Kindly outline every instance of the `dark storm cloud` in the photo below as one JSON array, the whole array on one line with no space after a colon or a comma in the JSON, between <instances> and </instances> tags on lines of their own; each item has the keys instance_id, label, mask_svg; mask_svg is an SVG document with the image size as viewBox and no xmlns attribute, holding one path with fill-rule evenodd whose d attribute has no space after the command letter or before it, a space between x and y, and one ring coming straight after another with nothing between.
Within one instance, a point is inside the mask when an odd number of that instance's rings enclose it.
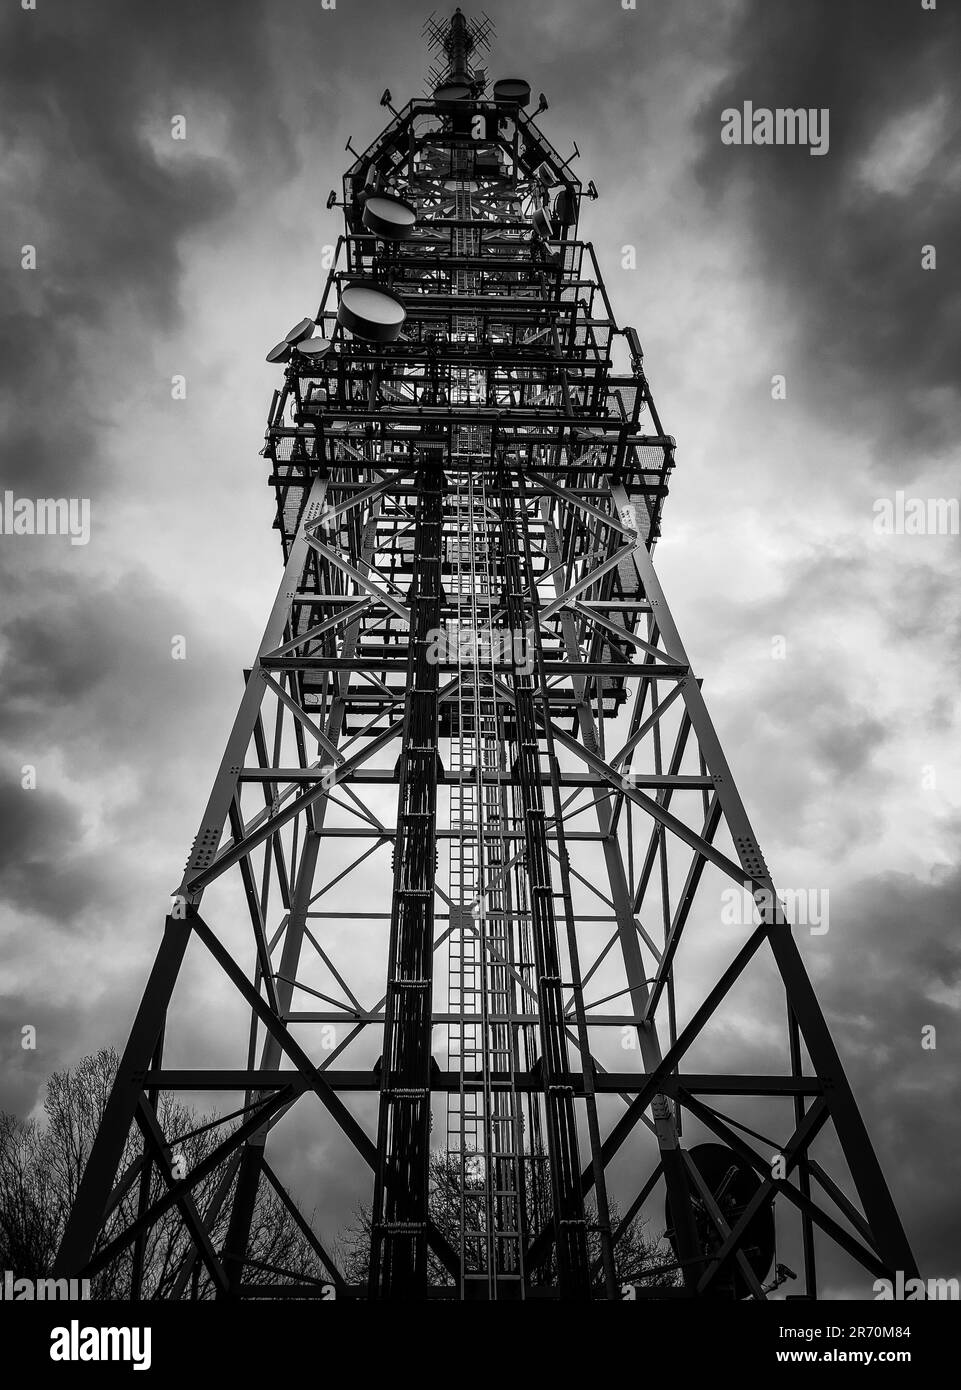
<instances>
[{"instance_id":1,"label":"dark storm cloud","mask_svg":"<svg viewBox=\"0 0 961 1390\"><path fill-rule=\"evenodd\" d=\"M961 10L945 4L933 12L896 0L750 0L730 41L731 64L699 116L703 144L698 173L712 194L744 201L744 219L762 275L788 296L789 325L798 335L794 374L813 406L823 406L880 441L891 474L911 477L921 448L938 449L952 442L959 417L957 364L961 357L961 205L957 184L961 111L954 96L961 59ZM721 111L748 100L756 107L830 109L830 149L824 157L812 157L804 148L721 145ZM934 112L912 155L901 161L901 144L924 108ZM868 157L891 162L892 189L865 176ZM937 246L937 270L921 270L921 247Z\"/></svg>"},{"instance_id":2,"label":"dark storm cloud","mask_svg":"<svg viewBox=\"0 0 961 1390\"><path fill-rule=\"evenodd\" d=\"M0 24L0 128L3 132L8 248L0 278L0 401L7 423L0 481L16 495L87 495L109 488L106 422L134 383L124 344L147 345L154 330L174 330L179 322L183 240L192 232L227 214L244 184L244 161L261 164L264 184L290 176L296 159L264 72L269 56L267 9L261 0L235 0L226 19L221 7L176 0L159 6L144 0L102 0L85 5L49 0L33 12L7 6ZM49 787L48 763L61 756L70 777L115 777L129 759L135 791L103 813L120 837L132 797L171 788L178 732L172 713L186 693L202 716L214 669L199 641L184 664L170 661L171 634L193 632L187 604L171 604L145 574L128 574L115 586L98 581L87 552L72 552L67 584L61 543L19 537L0 540L0 569L5 575L3 701L0 732L6 746L0 820L5 827L0 874L8 903L28 914L46 914L53 931L116 897L117 869L82 842L82 807ZM22 790L18 768L28 761L41 769L37 791ZM222 131L216 155L197 152L207 125ZM36 246L37 270L20 267L20 245ZM170 120L186 116L187 140L172 141Z\"/></svg>"},{"instance_id":3,"label":"dark storm cloud","mask_svg":"<svg viewBox=\"0 0 961 1390\"><path fill-rule=\"evenodd\" d=\"M957 1064L959 1039L958 998L961 991L961 947L954 932L946 935L945 924L956 924L961 914L961 873L955 870L928 884L906 874L884 874L832 896L830 969L816 978L821 998L864 1114L870 1117L872 1131L911 1238L928 1276L958 1277L961 1224L953 1165L944 1158L961 1148L961 1084ZM922 1028L935 1027L935 1048L922 1048Z\"/></svg>"},{"instance_id":4,"label":"dark storm cloud","mask_svg":"<svg viewBox=\"0 0 961 1390\"><path fill-rule=\"evenodd\" d=\"M1 283L4 314L0 329L0 379L13 428L4 459L4 485L36 495L81 491L103 475L103 458L96 448L96 422L108 406L112 384L108 376L89 380L90 332L108 328L120 311L165 328L178 318L181 244L186 234L228 211L241 185L227 158L195 154L191 142L198 101L226 120L225 155L240 148L278 176L289 175L293 157L289 137L262 79L266 57L266 8L260 0L234 0L229 10L185 0L102 0L94 5L47 0L34 12L7 7L0 31L0 119L10 187L5 210L9 241ZM19 246L36 246L37 270L21 270ZM187 140L172 141L170 120L178 114L187 117Z\"/></svg>"},{"instance_id":5,"label":"dark storm cloud","mask_svg":"<svg viewBox=\"0 0 961 1390\"><path fill-rule=\"evenodd\" d=\"M80 1010L68 1005L51 1006L35 991L5 991L0 996L0 1110L25 1119L42 1095L46 1081L60 1066L64 1053L73 1047L82 1025ZM25 1026L35 1029L34 1047L23 1047Z\"/></svg>"},{"instance_id":6,"label":"dark storm cloud","mask_svg":"<svg viewBox=\"0 0 961 1390\"><path fill-rule=\"evenodd\" d=\"M754 766L752 805L765 844L797 848L800 825L817 835L827 810L838 832L830 844L818 844L819 855L866 845L877 840L896 797L904 792L904 766L899 762L898 741L915 736L929 744L932 758L954 717L956 673L961 655L961 614L957 599L958 556L950 554L950 540L936 542L944 549L931 553L922 537L916 547L905 537L892 570L892 555L883 545L867 552L857 536L847 536L793 557L786 551L778 566L776 589L758 600L732 606L722 593L704 597L704 610L716 647L697 657L711 703L722 722L734 767ZM722 644L740 654L744 678L715 696L711 681L723 659ZM890 663L888 678L877 691L866 676L875 660ZM771 660L772 635L782 635L786 643L785 660Z\"/></svg>"},{"instance_id":7,"label":"dark storm cloud","mask_svg":"<svg viewBox=\"0 0 961 1390\"><path fill-rule=\"evenodd\" d=\"M863 710L859 711L849 705L842 713L842 719L834 721L831 727L819 730L815 746L831 769L835 778L847 777L866 768L886 738L887 732L883 723ZM834 705L829 696L823 700L824 711L833 710Z\"/></svg>"},{"instance_id":8,"label":"dark storm cloud","mask_svg":"<svg viewBox=\"0 0 961 1390\"><path fill-rule=\"evenodd\" d=\"M29 762L42 763L44 754L60 748L68 753L73 776L102 777L127 767L142 785L153 779L168 780L176 754L182 750L181 705L189 707L198 730L205 729L208 719L226 729L231 713L231 698L220 699L223 655L217 637L197 626L184 603L159 592L147 574L126 573L114 584L91 582L51 601L23 601L21 611L0 626L5 652L0 671L5 697L0 718L0 738ZM173 637L185 637L186 660L172 659ZM105 756L104 737L109 728L109 751Z\"/></svg>"},{"instance_id":9,"label":"dark storm cloud","mask_svg":"<svg viewBox=\"0 0 961 1390\"><path fill-rule=\"evenodd\" d=\"M184 599L165 595L146 573L128 572L109 582L94 577L57 595L25 584L17 592L17 610L0 623L6 651L3 669L5 699L0 718L0 735L23 735L25 712L28 719L40 714L54 724L70 712L69 736L73 741L102 730L102 719L109 719L116 748L127 753L126 736L144 728L140 719L130 729L124 707L128 703L132 714L152 693L160 715L167 721L171 712L163 707L186 682L190 696L201 691L216 668L210 648L188 638L189 659L179 662L171 659L171 638L176 634L193 634L197 627ZM88 710L97 719L88 726L84 720Z\"/></svg>"},{"instance_id":10,"label":"dark storm cloud","mask_svg":"<svg viewBox=\"0 0 961 1390\"><path fill-rule=\"evenodd\" d=\"M0 779L0 824L5 828L0 843L0 895L8 906L27 916L44 915L52 925L68 926L74 915L96 895L102 880L89 860L74 861L82 836L81 818L76 808L62 795L54 791L24 790L18 768Z\"/></svg>"},{"instance_id":11,"label":"dark storm cloud","mask_svg":"<svg viewBox=\"0 0 961 1390\"><path fill-rule=\"evenodd\" d=\"M209 637L194 630L185 608L156 590L147 576L126 574L114 585L90 583L60 595L14 588L15 610L0 627L4 653L0 673L4 695L0 724L5 769L0 788L0 899L19 914L45 918L45 929L57 932L85 917L88 930L93 928L92 908L106 915L95 926L120 912L126 885L117 870L118 852L133 852L128 837L157 829L182 801L184 747L179 709L185 701L198 728L208 728L211 776L216 750L230 719L229 701L213 702L222 656ZM86 840L90 809L76 793L79 789L102 801L100 834ZM186 634L188 659L176 662L171 656L171 637ZM61 762L77 787L71 796L56 786ZM21 769L35 768L36 787L24 788ZM171 880L177 868L174 860L168 866ZM111 845L100 838L106 829Z\"/></svg>"}]
</instances>

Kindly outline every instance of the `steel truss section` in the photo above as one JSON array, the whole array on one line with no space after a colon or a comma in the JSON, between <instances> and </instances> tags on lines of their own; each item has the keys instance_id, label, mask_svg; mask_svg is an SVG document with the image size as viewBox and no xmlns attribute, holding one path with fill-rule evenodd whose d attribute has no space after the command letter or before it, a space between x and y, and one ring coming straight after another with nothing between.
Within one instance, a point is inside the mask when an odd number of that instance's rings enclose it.
<instances>
[{"instance_id":1,"label":"steel truss section","mask_svg":"<svg viewBox=\"0 0 961 1390\"><path fill-rule=\"evenodd\" d=\"M264 451L286 565L65 1232L56 1273L89 1276L132 1252L131 1297L141 1296L144 1241L174 1211L187 1234L169 1296L316 1297L332 1282L342 1298L619 1298L621 1244L636 1213L657 1211L672 1245L676 1294L765 1297L769 1289L754 1262L757 1224L777 1204L778 1235L801 1263L803 1293L817 1296L817 1247L835 1246L873 1277L916 1272L907 1240L656 573L653 556L675 453L650 394L637 333L617 327L591 245L577 238L581 185L522 107L496 99L469 64L489 41L489 24L457 21L430 29L438 83L467 85L470 96L417 98L401 110L343 178L344 231L315 320L321 351L294 344L270 408ZM370 1173L371 1235L368 1282L345 1279L333 1241L303 1214L317 1198L282 1181L286 1140L307 1108L342 1165L354 1153ZM234 1069L170 1055L181 977L202 978L213 999L235 1001L221 1024L238 1057ZM163 1093L223 1095L214 1151L183 1177L170 1171L179 1136L163 1133L158 1099ZM249 1252L259 1193L274 1191L317 1259L317 1278L257 1267ZM752 994L785 993L783 1041L766 1049L769 1070L738 1070L726 1041ZM394 341L346 327L341 298L357 281L404 304L404 327ZM713 1137L751 1178L750 1197L733 1209L691 1158L690 1132ZM364 222L370 197L403 199L416 218L407 239L384 238ZM742 919L723 923L722 893L741 893ZM211 1174L218 1182L202 1211L193 1194ZM130 1134L140 1135L128 1167L119 1169ZM623 348L631 370L617 375L611 360ZM210 1234L226 1214L228 1231L218 1248Z\"/></svg>"}]
</instances>

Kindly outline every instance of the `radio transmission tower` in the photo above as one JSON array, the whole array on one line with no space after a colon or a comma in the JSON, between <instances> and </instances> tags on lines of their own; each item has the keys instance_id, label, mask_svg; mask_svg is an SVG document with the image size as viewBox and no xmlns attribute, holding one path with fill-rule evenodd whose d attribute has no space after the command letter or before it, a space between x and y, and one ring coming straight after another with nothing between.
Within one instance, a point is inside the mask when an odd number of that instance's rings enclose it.
<instances>
[{"instance_id":1,"label":"radio transmission tower","mask_svg":"<svg viewBox=\"0 0 961 1390\"><path fill-rule=\"evenodd\" d=\"M183 1221L189 1250L175 1288L233 1297L330 1295L292 1276L266 1287L248 1249L258 1193L268 1183L297 1222L340 1297L622 1298L618 1243L640 1211L660 1227L676 1296L759 1298L791 1279L801 1296L817 1296L817 1257L833 1243L872 1279L916 1272L907 1240L652 563L675 452L650 393L637 332L617 326L591 245L577 235L583 184L532 119L529 83L482 71L492 25L459 12L425 26L433 61L428 90L393 117L343 177L344 229L319 307L268 355L284 372L269 409L265 450L286 566L62 1242L59 1273L90 1276L124 1256L139 1298L144 1246L159 1219ZM370 1170L369 1283L349 1285L332 1254L335 1232L314 1230L279 1178L286 1126L307 1109L324 1130L313 1195L323 1187L330 1152ZM237 1041L235 1070L177 1057L177 985L202 964L219 975L205 1026ZM162 1093L223 1095L215 1149L196 1170L182 1172L158 1102ZM757 997L783 999L783 1036L766 1040L762 1075L731 1068L731 1030ZM721 893L734 887L749 905L740 927L724 920ZM191 1194L212 1173L221 1175L204 1210Z\"/></svg>"}]
</instances>

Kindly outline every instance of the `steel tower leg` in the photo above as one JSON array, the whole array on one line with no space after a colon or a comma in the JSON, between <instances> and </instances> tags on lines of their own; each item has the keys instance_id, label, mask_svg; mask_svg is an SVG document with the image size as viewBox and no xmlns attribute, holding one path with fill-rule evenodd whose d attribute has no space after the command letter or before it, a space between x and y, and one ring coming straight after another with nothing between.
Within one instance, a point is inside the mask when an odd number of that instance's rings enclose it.
<instances>
[{"instance_id":1,"label":"steel tower leg","mask_svg":"<svg viewBox=\"0 0 961 1390\"><path fill-rule=\"evenodd\" d=\"M55 1266L57 1274L81 1271L89 1263L108 1205L111 1191L142 1092L141 1081L163 1030L165 1017L190 937L192 920L203 895L192 887L192 876L211 862L218 846L237 785L237 768L242 764L257 720L263 691L253 679L247 685L176 899L176 913L166 917L162 941L136 1017L66 1226ZM258 662L280 643L290 618L291 600L309 556L307 529L322 512L328 481L317 476L312 484L296 539L290 549L279 589L259 648Z\"/></svg>"},{"instance_id":2,"label":"steel tower leg","mask_svg":"<svg viewBox=\"0 0 961 1390\"><path fill-rule=\"evenodd\" d=\"M683 698L705 760L712 773L745 876L765 891L763 914L768 918L766 934L787 990L789 1001L817 1075L829 1087L830 1111L881 1258L893 1270L911 1271L909 1277L916 1277L916 1266L904 1231L825 1020L788 924L780 913L770 911L765 905L776 898L776 891L712 723L698 683L686 681ZM644 591L656 609L663 647L679 663L689 667L688 659L647 548L636 547L631 555ZM611 491L616 506L624 508L629 504L623 488L615 483Z\"/></svg>"},{"instance_id":3,"label":"steel tower leg","mask_svg":"<svg viewBox=\"0 0 961 1390\"><path fill-rule=\"evenodd\" d=\"M369 1291L372 1298L415 1299L427 1296L429 1141L431 1114L431 1023L434 933L434 879L437 865L436 834L438 665L429 658L429 647L440 626L442 592L440 556L443 476L432 467L418 473L419 502L415 532L414 578L408 599L411 615L407 687L394 859L394 879L378 1134L378 1161L375 1178Z\"/></svg>"},{"instance_id":4,"label":"steel tower leg","mask_svg":"<svg viewBox=\"0 0 961 1390\"><path fill-rule=\"evenodd\" d=\"M646 1018L649 990L636 927L631 894L608 800L598 796L594 808L607 875L617 919L618 940L629 988L639 1047L646 1070L654 1071L663 1057L654 1020ZM652 1113L666 1186L675 1216L675 1228L683 1281L693 1291L696 1287L701 1253L696 1234L690 1196L674 1115L667 1097L661 1094L652 1102ZM583 745L596 754L599 750L596 726L587 695L587 678L575 679L575 689L578 693L577 718ZM545 549L551 570L560 571L562 557L556 531L545 510ZM561 612L560 625L565 650L573 663L580 656L572 614Z\"/></svg>"},{"instance_id":5,"label":"steel tower leg","mask_svg":"<svg viewBox=\"0 0 961 1390\"><path fill-rule=\"evenodd\" d=\"M545 832L545 814L540 782L541 743L534 716L535 676L515 666L512 682L518 753L515 775L524 805L526 866L531 900L547 1132L552 1187L554 1236L562 1298L590 1299L591 1274L584 1207L577 1176L579 1169L578 1144L563 1005L563 987L555 921L553 880ZM527 631L525 596L534 583L509 476L502 476L500 504L507 629L514 633ZM529 562L522 573L521 558Z\"/></svg>"}]
</instances>

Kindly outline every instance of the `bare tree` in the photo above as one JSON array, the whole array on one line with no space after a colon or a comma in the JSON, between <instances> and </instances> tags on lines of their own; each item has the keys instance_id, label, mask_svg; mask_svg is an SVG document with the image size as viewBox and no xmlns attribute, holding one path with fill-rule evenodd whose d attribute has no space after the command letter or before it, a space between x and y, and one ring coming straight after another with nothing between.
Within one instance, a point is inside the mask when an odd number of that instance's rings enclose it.
<instances>
[{"instance_id":1,"label":"bare tree","mask_svg":"<svg viewBox=\"0 0 961 1390\"><path fill-rule=\"evenodd\" d=\"M104 1049L49 1079L44 1104L45 1122L23 1121L0 1111L0 1268L35 1279L48 1277L118 1067L118 1053ZM246 1277L257 1284L331 1281L311 1245L274 1191L261 1181L251 1232ZM215 1286L175 1205L154 1223L143 1237L141 1297L146 1299L211 1298ZM164 1157L180 1174L192 1171L227 1135L233 1126L210 1114L198 1114L166 1093L160 1097L156 1119L169 1144ZM150 1160L145 1172L143 1142L131 1134L118 1171L125 1194L109 1216L100 1238L101 1248L131 1222L143 1197L151 1205L167 1192L169 1185L157 1161ZM191 1188L191 1197L214 1247L220 1249L226 1234L239 1154L238 1149ZM130 1244L91 1281L93 1298L129 1298L137 1247Z\"/></svg>"}]
</instances>

